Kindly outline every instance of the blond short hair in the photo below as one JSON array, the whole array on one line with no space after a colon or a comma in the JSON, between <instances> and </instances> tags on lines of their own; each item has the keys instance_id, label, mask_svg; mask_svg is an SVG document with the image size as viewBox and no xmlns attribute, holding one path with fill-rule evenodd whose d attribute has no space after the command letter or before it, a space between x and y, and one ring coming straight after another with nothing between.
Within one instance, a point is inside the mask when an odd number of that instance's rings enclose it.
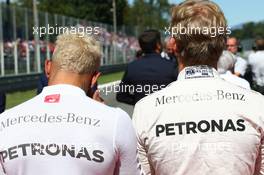
<instances>
[{"instance_id":1,"label":"blond short hair","mask_svg":"<svg viewBox=\"0 0 264 175\"><path fill-rule=\"evenodd\" d=\"M80 34L77 34L65 33L63 34L58 36L57 38L55 50L52 59L55 63L56 62L59 67L59 69L76 73L81 74L87 73L91 74L98 70L100 65L100 59L101 55L99 43L94 39L90 36L84 36Z\"/></svg>"},{"instance_id":2,"label":"blond short hair","mask_svg":"<svg viewBox=\"0 0 264 175\"><path fill-rule=\"evenodd\" d=\"M174 36L179 47L178 49L182 58L183 62L186 66L199 65L215 65L217 62L225 47L226 43L226 31L224 31L224 34L213 37L212 38L211 34L201 33L197 34L196 32L183 34L178 33ZM214 3L210 1L206 0L187 0L172 8L172 18L171 27L176 27L180 26L188 28L206 28L218 28L220 27L226 30L227 26L225 17L220 8Z\"/></svg>"}]
</instances>

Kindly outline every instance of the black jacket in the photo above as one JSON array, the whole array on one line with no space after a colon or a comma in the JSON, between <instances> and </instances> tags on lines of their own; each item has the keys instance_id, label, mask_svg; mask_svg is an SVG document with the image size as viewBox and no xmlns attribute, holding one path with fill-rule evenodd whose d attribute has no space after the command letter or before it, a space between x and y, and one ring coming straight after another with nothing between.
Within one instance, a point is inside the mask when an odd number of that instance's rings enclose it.
<instances>
[{"instance_id":1,"label":"black jacket","mask_svg":"<svg viewBox=\"0 0 264 175\"><path fill-rule=\"evenodd\" d=\"M47 86L48 84L48 79L45 73L45 72L41 74L39 78L37 90L37 94L40 94L42 92L43 88Z\"/></svg>"},{"instance_id":2,"label":"black jacket","mask_svg":"<svg viewBox=\"0 0 264 175\"><path fill-rule=\"evenodd\" d=\"M133 105L142 98L151 93L161 89L177 79L178 73L177 69L176 64L163 58L158 54L152 53L154 54L147 54L139 59L129 64L128 65L119 87L116 98L118 101Z\"/></svg>"},{"instance_id":3,"label":"black jacket","mask_svg":"<svg viewBox=\"0 0 264 175\"><path fill-rule=\"evenodd\" d=\"M4 93L0 93L0 113L4 112L6 103L6 95Z\"/></svg>"}]
</instances>

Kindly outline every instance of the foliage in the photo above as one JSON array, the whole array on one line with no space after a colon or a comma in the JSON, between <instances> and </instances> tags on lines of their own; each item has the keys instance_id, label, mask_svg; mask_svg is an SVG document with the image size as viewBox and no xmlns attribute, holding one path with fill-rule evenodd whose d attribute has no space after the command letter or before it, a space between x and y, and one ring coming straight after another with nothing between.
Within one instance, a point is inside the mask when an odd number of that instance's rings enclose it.
<instances>
[{"instance_id":1,"label":"foliage","mask_svg":"<svg viewBox=\"0 0 264 175\"><path fill-rule=\"evenodd\" d=\"M133 4L130 8L127 14L126 20L126 24L133 26L133 25L138 27L138 32L142 32L143 30L151 28L158 29L164 29L164 27L168 25L169 18L171 5L169 4L168 0L147 0L149 1L143 0L134 0Z\"/></svg>"},{"instance_id":2,"label":"foliage","mask_svg":"<svg viewBox=\"0 0 264 175\"><path fill-rule=\"evenodd\" d=\"M242 27L241 29L236 29L232 31L232 36L234 36L242 40L242 39L257 38L264 38L264 22L252 23L254 22L248 22L250 23L245 23Z\"/></svg>"},{"instance_id":3,"label":"foliage","mask_svg":"<svg viewBox=\"0 0 264 175\"><path fill-rule=\"evenodd\" d=\"M111 24L113 23L112 2L111 0L57 0L38 0L38 6L39 10L62 15L69 16L76 18L83 19L90 21L102 22L104 23ZM117 12L117 25L123 25L123 17L124 11L128 6L128 4L126 0L116 0ZM17 0L18 5L29 8L33 7L32 0Z\"/></svg>"},{"instance_id":4,"label":"foliage","mask_svg":"<svg viewBox=\"0 0 264 175\"><path fill-rule=\"evenodd\" d=\"M129 5L127 0L116 0L116 9L117 25L120 26L124 25L129 26L134 30L134 27L137 26L139 32L149 28L163 29L168 24L170 9L171 5L169 4L168 0L134 0L133 4ZM38 6L39 10L48 12L87 20L92 21L101 22L109 24L113 24L112 0L55 0L38 0ZM17 4L24 7L32 8L33 4L32 5L33 0L17 0Z\"/></svg>"}]
</instances>

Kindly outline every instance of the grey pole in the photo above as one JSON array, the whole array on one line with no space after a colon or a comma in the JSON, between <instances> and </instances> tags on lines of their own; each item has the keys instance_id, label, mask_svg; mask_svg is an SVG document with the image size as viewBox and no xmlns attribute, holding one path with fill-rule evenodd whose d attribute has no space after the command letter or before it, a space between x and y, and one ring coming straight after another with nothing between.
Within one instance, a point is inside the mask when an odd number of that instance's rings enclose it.
<instances>
[{"instance_id":1,"label":"grey pole","mask_svg":"<svg viewBox=\"0 0 264 175\"><path fill-rule=\"evenodd\" d=\"M116 47L116 41L117 29L116 14L116 1L114 0L112 1L113 5L113 21L114 35L114 43L113 47L114 49L113 53L114 51L113 55L114 59L113 57L114 63L115 64L117 60L116 55L117 57L116 52L117 52Z\"/></svg>"},{"instance_id":2,"label":"grey pole","mask_svg":"<svg viewBox=\"0 0 264 175\"><path fill-rule=\"evenodd\" d=\"M4 45L3 40L3 31L2 16L2 3L0 3L0 52L1 58L0 56L1 64L1 76L4 76L5 75L4 60L4 52L3 43Z\"/></svg>"},{"instance_id":3,"label":"grey pole","mask_svg":"<svg viewBox=\"0 0 264 175\"><path fill-rule=\"evenodd\" d=\"M30 56L28 44L29 38L28 30L29 32L28 27L28 12L26 8L24 9L25 11L25 32L26 48L26 68L28 75L30 72Z\"/></svg>"},{"instance_id":4,"label":"grey pole","mask_svg":"<svg viewBox=\"0 0 264 175\"><path fill-rule=\"evenodd\" d=\"M38 33L36 33L34 34L35 48L35 57L37 65L37 72L41 73L39 72L41 72L41 68L40 53L39 37ZM36 0L33 0L33 6L34 22L34 26L37 27L39 26L38 15L37 8L37 4Z\"/></svg>"},{"instance_id":5,"label":"grey pole","mask_svg":"<svg viewBox=\"0 0 264 175\"><path fill-rule=\"evenodd\" d=\"M50 34L46 33L46 59L50 59L50 55L49 44L49 35ZM45 17L46 29L48 29L48 14L49 13L45 12Z\"/></svg>"},{"instance_id":6,"label":"grey pole","mask_svg":"<svg viewBox=\"0 0 264 175\"><path fill-rule=\"evenodd\" d=\"M12 13L13 29L13 36L14 52L14 68L15 70L14 71L16 76L18 73L18 55L17 48L18 42L16 32L16 8L14 5L12 9Z\"/></svg>"}]
</instances>

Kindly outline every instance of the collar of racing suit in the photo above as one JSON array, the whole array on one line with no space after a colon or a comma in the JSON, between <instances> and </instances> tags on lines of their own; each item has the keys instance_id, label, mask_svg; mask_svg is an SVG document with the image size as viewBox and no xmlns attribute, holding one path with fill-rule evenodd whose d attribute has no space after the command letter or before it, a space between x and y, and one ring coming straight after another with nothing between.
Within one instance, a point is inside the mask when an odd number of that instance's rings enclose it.
<instances>
[{"instance_id":1,"label":"collar of racing suit","mask_svg":"<svg viewBox=\"0 0 264 175\"><path fill-rule=\"evenodd\" d=\"M220 78L220 76L216 69L213 68L206 65L199 65L197 66L192 66L186 67L180 72L178 76L178 80L194 79L197 78Z\"/></svg>"},{"instance_id":2,"label":"collar of racing suit","mask_svg":"<svg viewBox=\"0 0 264 175\"><path fill-rule=\"evenodd\" d=\"M85 91L80 88L79 87L67 84L56 84L58 85L53 85L44 87L43 92L41 93L46 94L58 94L56 93L63 94L61 93L66 94L72 94L77 95L77 94L82 96L86 96Z\"/></svg>"}]
</instances>

